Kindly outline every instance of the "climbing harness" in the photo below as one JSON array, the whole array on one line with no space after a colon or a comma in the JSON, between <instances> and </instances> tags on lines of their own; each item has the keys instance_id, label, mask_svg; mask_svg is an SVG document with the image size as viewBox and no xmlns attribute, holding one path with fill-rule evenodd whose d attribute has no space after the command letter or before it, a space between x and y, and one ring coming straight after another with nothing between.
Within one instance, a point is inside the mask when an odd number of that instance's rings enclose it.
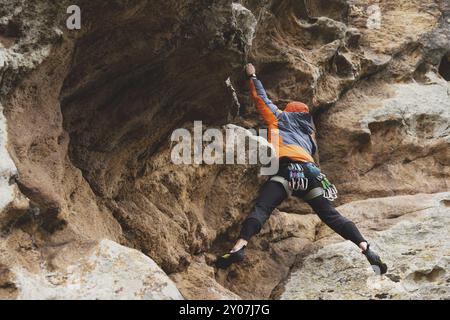
<instances>
[{"instance_id":1,"label":"climbing harness","mask_svg":"<svg viewBox=\"0 0 450 320\"><path fill-rule=\"evenodd\" d=\"M323 188L319 187L313 189L309 192L303 198L304 201L309 201L324 195L324 191Z\"/></svg>"},{"instance_id":2,"label":"climbing harness","mask_svg":"<svg viewBox=\"0 0 450 320\"><path fill-rule=\"evenodd\" d=\"M288 168L289 172L289 180L288 178L290 188L294 191L296 191L300 190L304 191L308 189L308 178L305 177L304 169L303 169L302 165L301 165L297 163L291 163Z\"/></svg>"},{"instance_id":3,"label":"climbing harness","mask_svg":"<svg viewBox=\"0 0 450 320\"><path fill-rule=\"evenodd\" d=\"M289 198L292 194L292 190L289 185L289 183L284 177L280 176L275 176L270 179L271 181L280 183L284 188Z\"/></svg>"},{"instance_id":4,"label":"climbing harness","mask_svg":"<svg viewBox=\"0 0 450 320\"><path fill-rule=\"evenodd\" d=\"M309 172L312 176L317 178L321 173L320 169L314 164L312 163L307 163L306 166Z\"/></svg>"},{"instance_id":5,"label":"climbing harness","mask_svg":"<svg viewBox=\"0 0 450 320\"><path fill-rule=\"evenodd\" d=\"M294 163L290 163L288 166L288 179L282 176L274 176L269 180L282 184L288 196L291 196L293 192L299 190L304 191L308 190L310 183L309 179L305 176L307 175L311 178L317 179L321 183L321 187L317 187L310 190L303 198L306 202L313 199L322 196L332 202L336 200L338 196L338 192L336 188L320 170L315 164L311 163L304 164Z\"/></svg>"},{"instance_id":6,"label":"climbing harness","mask_svg":"<svg viewBox=\"0 0 450 320\"><path fill-rule=\"evenodd\" d=\"M328 179L325 175L321 173L317 178L322 184L322 189L323 187L324 192L323 196L330 201L332 201L332 202L336 200L338 196L337 197L338 192L336 188Z\"/></svg>"},{"instance_id":7,"label":"climbing harness","mask_svg":"<svg viewBox=\"0 0 450 320\"><path fill-rule=\"evenodd\" d=\"M322 195L327 199L332 202L336 200L338 196L338 192L335 186L328 179L320 170L315 164L311 163L307 163L306 165L310 174L314 177L320 182L321 182L323 191ZM310 198L316 196L314 197L320 196L319 192L317 189L316 191L312 190L311 191L306 197Z\"/></svg>"}]
</instances>

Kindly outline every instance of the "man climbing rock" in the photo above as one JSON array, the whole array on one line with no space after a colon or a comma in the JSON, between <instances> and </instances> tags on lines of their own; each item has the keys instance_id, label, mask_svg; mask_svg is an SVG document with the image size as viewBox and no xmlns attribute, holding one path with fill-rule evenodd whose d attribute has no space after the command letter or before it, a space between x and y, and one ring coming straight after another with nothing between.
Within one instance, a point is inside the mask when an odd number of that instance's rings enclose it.
<instances>
[{"instance_id":1,"label":"man climbing rock","mask_svg":"<svg viewBox=\"0 0 450 320\"><path fill-rule=\"evenodd\" d=\"M351 241L359 247L367 258L376 273L383 274L387 272L387 267L380 258L371 248L354 223L343 216L331 204L337 197L337 190L321 172L312 157L316 153L315 128L308 106L300 102L290 102L283 111L277 108L268 97L262 84L256 77L256 69L252 64L248 64L245 71L250 79L250 90L253 99L270 132L271 142L275 149L280 162L279 170L277 174L269 179L262 187L253 210L243 223L239 239L231 251L217 259L216 266L222 269L228 268L231 264L240 262L244 259L246 246L251 238L258 234L276 207L291 195L302 199L308 203L324 223L345 239Z\"/></svg>"}]
</instances>

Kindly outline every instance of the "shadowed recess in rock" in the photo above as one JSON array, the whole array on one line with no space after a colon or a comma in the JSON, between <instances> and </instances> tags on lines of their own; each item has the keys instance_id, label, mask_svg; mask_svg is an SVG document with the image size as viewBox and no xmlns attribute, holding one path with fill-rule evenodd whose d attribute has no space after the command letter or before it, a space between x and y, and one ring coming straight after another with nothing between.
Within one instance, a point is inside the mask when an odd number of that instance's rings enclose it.
<instances>
[{"instance_id":1,"label":"shadowed recess in rock","mask_svg":"<svg viewBox=\"0 0 450 320\"><path fill-rule=\"evenodd\" d=\"M450 53L449 53L443 57L440 64L439 69L439 73L446 81L450 81Z\"/></svg>"}]
</instances>

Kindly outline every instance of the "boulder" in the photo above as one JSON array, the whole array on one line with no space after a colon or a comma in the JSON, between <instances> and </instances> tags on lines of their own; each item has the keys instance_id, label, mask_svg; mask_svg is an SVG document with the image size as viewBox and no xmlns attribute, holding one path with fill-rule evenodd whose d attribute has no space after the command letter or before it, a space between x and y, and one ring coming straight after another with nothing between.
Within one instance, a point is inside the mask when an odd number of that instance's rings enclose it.
<instances>
[{"instance_id":1,"label":"boulder","mask_svg":"<svg viewBox=\"0 0 450 320\"><path fill-rule=\"evenodd\" d=\"M327 244L316 252L302 259L300 268L294 269L288 280L280 299L398 299L430 299L435 300L450 299L449 272L450 265L449 252L450 193L442 193L430 196L418 195L410 198L411 202L401 198L372 199L367 202L367 211L372 213L375 218L388 201L393 205L389 212L403 214L402 219L384 230L369 232L371 245L382 257L389 267L388 274L379 277L373 272L366 259L353 244L346 242ZM358 202L356 206L364 205L364 202Z\"/></svg>"},{"instance_id":2,"label":"boulder","mask_svg":"<svg viewBox=\"0 0 450 320\"><path fill-rule=\"evenodd\" d=\"M75 263L68 266L63 270L57 270L53 271L44 269L38 274L32 273L18 266L11 269L15 277L14 284L18 291L16 299L35 300L171 300L179 300L184 298L169 277L158 267L154 261L137 250L129 249L109 240L102 240L91 248L90 253Z\"/></svg>"}]
</instances>

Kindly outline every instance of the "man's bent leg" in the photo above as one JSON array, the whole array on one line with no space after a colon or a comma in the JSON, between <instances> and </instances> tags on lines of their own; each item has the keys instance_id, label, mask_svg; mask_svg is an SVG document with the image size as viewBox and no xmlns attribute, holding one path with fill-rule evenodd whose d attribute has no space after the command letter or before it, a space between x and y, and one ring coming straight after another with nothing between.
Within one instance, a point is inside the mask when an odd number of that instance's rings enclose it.
<instances>
[{"instance_id":1,"label":"man's bent leg","mask_svg":"<svg viewBox=\"0 0 450 320\"><path fill-rule=\"evenodd\" d=\"M362 235L354 223L342 215L331 205L330 201L326 199L323 196L307 201L307 202L318 215L322 221L338 234L344 238L344 239L349 240L359 246L363 243L367 242Z\"/></svg>"},{"instance_id":2,"label":"man's bent leg","mask_svg":"<svg viewBox=\"0 0 450 320\"><path fill-rule=\"evenodd\" d=\"M374 270L378 274L385 274L388 269L387 265L382 261L378 254L373 251L356 226L353 222L343 216L333 207L329 201L322 196L321 196L314 199L307 201L308 203L318 215L324 223L345 239L353 242L363 250L363 253L366 257Z\"/></svg>"},{"instance_id":3,"label":"man's bent leg","mask_svg":"<svg viewBox=\"0 0 450 320\"><path fill-rule=\"evenodd\" d=\"M284 187L280 182L268 181L262 188L256 202L255 208L243 223L239 239L232 250L228 253L220 257L216 261L216 266L219 268L224 269L228 268L231 264L239 262L244 259L244 250L249 240L255 235L259 233L262 227L269 218L273 211L281 202L287 198L287 193Z\"/></svg>"},{"instance_id":4,"label":"man's bent leg","mask_svg":"<svg viewBox=\"0 0 450 320\"><path fill-rule=\"evenodd\" d=\"M262 188L256 202L254 209L244 222L241 229L240 238L244 240L249 241L252 237L260 232L263 226L269 218L272 213L287 197L286 190L281 183L272 181L268 181Z\"/></svg>"}]
</instances>

